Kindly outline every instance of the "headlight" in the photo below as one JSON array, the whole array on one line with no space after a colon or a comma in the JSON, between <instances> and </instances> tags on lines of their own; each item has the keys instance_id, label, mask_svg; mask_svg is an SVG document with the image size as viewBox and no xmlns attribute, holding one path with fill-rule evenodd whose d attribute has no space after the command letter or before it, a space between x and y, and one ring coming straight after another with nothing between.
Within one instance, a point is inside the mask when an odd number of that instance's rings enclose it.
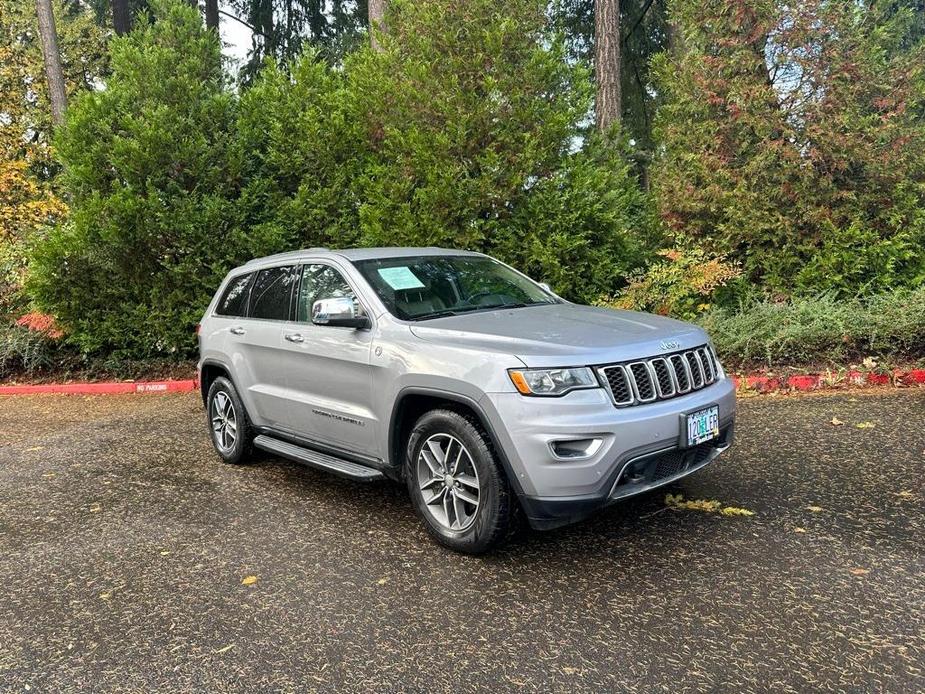
<instances>
[{"instance_id":1,"label":"headlight","mask_svg":"<svg viewBox=\"0 0 925 694\"><path fill-rule=\"evenodd\" d=\"M571 368L509 370L509 375L514 385L521 394L541 396L558 396L577 389L595 388L599 385L590 368L583 367Z\"/></svg>"}]
</instances>

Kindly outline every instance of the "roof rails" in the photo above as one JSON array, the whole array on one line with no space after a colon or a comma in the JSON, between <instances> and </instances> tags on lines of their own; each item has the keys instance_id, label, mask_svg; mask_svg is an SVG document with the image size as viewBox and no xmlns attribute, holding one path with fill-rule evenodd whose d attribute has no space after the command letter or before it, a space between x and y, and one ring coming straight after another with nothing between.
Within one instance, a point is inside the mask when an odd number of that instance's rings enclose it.
<instances>
[{"instance_id":1,"label":"roof rails","mask_svg":"<svg viewBox=\"0 0 925 694\"><path fill-rule=\"evenodd\" d=\"M314 247L312 248L295 250L283 252L250 260L244 265L250 265L272 260L281 259L289 257L296 257L305 254L324 252L330 252L326 247Z\"/></svg>"}]
</instances>

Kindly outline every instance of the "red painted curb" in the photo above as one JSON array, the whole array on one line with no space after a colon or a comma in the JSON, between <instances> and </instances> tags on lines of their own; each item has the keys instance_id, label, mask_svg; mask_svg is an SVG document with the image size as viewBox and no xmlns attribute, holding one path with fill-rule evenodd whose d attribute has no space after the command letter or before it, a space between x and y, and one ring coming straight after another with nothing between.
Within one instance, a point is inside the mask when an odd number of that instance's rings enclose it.
<instances>
[{"instance_id":1,"label":"red painted curb","mask_svg":"<svg viewBox=\"0 0 925 694\"><path fill-rule=\"evenodd\" d=\"M198 382L194 379L148 382L117 382L95 383L51 384L0 386L0 395L62 394L119 394L142 393L189 392L198 389Z\"/></svg>"},{"instance_id":2,"label":"red painted curb","mask_svg":"<svg viewBox=\"0 0 925 694\"><path fill-rule=\"evenodd\" d=\"M891 374L855 371L841 372L831 372L824 374L806 374L790 376L784 379L765 375L755 375L733 376L737 389L742 388L763 393L784 390L809 391L823 389L837 389L840 385L859 386L879 386L893 384L908 385L925 384L925 369L914 369L907 371L895 370Z\"/></svg>"},{"instance_id":3,"label":"red painted curb","mask_svg":"<svg viewBox=\"0 0 925 694\"><path fill-rule=\"evenodd\" d=\"M925 369L914 369L907 371L895 371L891 374L850 371L841 375L815 374L793 375L785 379L760 374L732 376L737 389L742 388L763 393L784 390L808 391L836 387L841 384L860 386L886 385L892 383L907 385L925 384ZM52 384L0 386L0 395L65 394L113 394L190 392L198 389L198 381L194 379L161 381Z\"/></svg>"}]
</instances>

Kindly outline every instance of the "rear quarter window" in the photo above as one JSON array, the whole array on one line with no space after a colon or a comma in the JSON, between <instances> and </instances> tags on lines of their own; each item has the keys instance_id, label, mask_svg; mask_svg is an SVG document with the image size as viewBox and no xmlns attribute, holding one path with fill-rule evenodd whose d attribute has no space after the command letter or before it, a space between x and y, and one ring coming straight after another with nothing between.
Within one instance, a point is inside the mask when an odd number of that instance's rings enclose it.
<instances>
[{"instance_id":1,"label":"rear quarter window","mask_svg":"<svg viewBox=\"0 0 925 694\"><path fill-rule=\"evenodd\" d=\"M253 273L248 273L234 278L230 281L221 298L215 311L217 315L236 317L243 317L245 314L250 284L253 277Z\"/></svg>"}]
</instances>

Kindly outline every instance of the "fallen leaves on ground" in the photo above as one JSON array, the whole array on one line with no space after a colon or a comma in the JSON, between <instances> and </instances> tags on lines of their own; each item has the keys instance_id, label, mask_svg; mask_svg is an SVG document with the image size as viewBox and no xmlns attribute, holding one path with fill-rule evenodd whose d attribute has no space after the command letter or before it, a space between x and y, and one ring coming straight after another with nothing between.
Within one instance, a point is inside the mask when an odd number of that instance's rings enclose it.
<instances>
[{"instance_id":1,"label":"fallen leaves on ground","mask_svg":"<svg viewBox=\"0 0 925 694\"><path fill-rule=\"evenodd\" d=\"M850 569L850 574L857 576L861 576L866 575L870 573L870 569L860 568L854 568Z\"/></svg>"},{"instance_id":2,"label":"fallen leaves on ground","mask_svg":"<svg viewBox=\"0 0 925 694\"><path fill-rule=\"evenodd\" d=\"M870 429L875 427L875 423L868 421L864 422L862 422L855 425L856 428L861 429Z\"/></svg>"},{"instance_id":3,"label":"fallen leaves on ground","mask_svg":"<svg viewBox=\"0 0 925 694\"><path fill-rule=\"evenodd\" d=\"M381 586L387 584L389 579L386 577L382 577L384 578L381 578L376 581L377 585Z\"/></svg>"},{"instance_id":4,"label":"fallen leaves on ground","mask_svg":"<svg viewBox=\"0 0 925 694\"><path fill-rule=\"evenodd\" d=\"M228 651L234 647L234 644L230 644L220 649L213 651L214 654L222 654Z\"/></svg>"},{"instance_id":5,"label":"fallen leaves on ground","mask_svg":"<svg viewBox=\"0 0 925 694\"><path fill-rule=\"evenodd\" d=\"M798 533L802 534L807 532L805 528L801 527L795 527L793 530L794 533Z\"/></svg>"},{"instance_id":6,"label":"fallen leaves on ground","mask_svg":"<svg viewBox=\"0 0 925 694\"><path fill-rule=\"evenodd\" d=\"M901 499L915 499L916 495L910 490L903 490L894 494Z\"/></svg>"},{"instance_id":7,"label":"fallen leaves on ground","mask_svg":"<svg viewBox=\"0 0 925 694\"><path fill-rule=\"evenodd\" d=\"M733 506L724 506L722 502L715 500L691 499L685 499L683 494L667 494L665 498L665 505L674 510L690 510L699 511L707 513L717 513L726 516L753 516L754 512L747 509Z\"/></svg>"},{"instance_id":8,"label":"fallen leaves on ground","mask_svg":"<svg viewBox=\"0 0 925 694\"><path fill-rule=\"evenodd\" d=\"M840 420L836 417L833 417L831 421L831 425L836 426L843 426L844 422Z\"/></svg>"},{"instance_id":9,"label":"fallen leaves on ground","mask_svg":"<svg viewBox=\"0 0 925 694\"><path fill-rule=\"evenodd\" d=\"M250 575L243 578L240 584L247 586L254 585L259 580L257 576L253 575Z\"/></svg>"},{"instance_id":10,"label":"fallen leaves on ground","mask_svg":"<svg viewBox=\"0 0 925 694\"><path fill-rule=\"evenodd\" d=\"M809 505L806 509L814 513L819 513L824 511L825 510L821 507L813 505Z\"/></svg>"}]
</instances>

